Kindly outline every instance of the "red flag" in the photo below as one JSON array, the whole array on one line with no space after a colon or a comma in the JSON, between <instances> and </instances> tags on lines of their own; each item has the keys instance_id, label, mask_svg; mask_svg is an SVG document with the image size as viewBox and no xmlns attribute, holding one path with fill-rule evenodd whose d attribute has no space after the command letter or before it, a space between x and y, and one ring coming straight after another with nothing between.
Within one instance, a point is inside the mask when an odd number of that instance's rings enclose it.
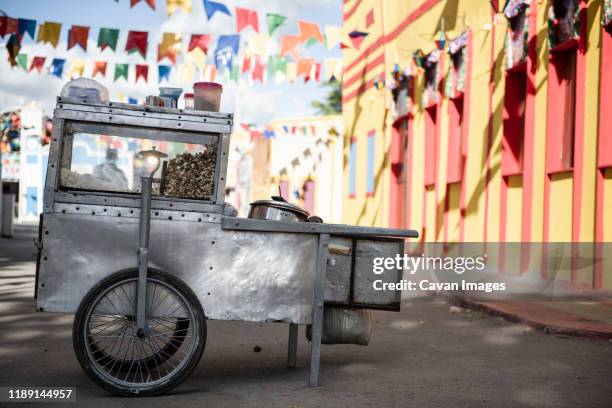
<instances>
[{"instance_id":1,"label":"red flag","mask_svg":"<svg viewBox=\"0 0 612 408\"><path fill-rule=\"evenodd\" d=\"M368 34L367 32L355 31L351 31L353 32L349 33L349 37L354 48L359 50L360 47L363 41Z\"/></svg>"},{"instance_id":2,"label":"red flag","mask_svg":"<svg viewBox=\"0 0 612 408\"><path fill-rule=\"evenodd\" d=\"M0 16L0 36L3 37L7 34L18 34L18 20L16 19L5 16Z\"/></svg>"},{"instance_id":3,"label":"red flag","mask_svg":"<svg viewBox=\"0 0 612 408\"><path fill-rule=\"evenodd\" d=\"M145 0L146 3L154 10L155 10L155 0ZM141 1L142 0L131 0L130 5L131 8Z\"/></svg>"},{"instance_id":4,"label":"red flag","mask_svg":"<svg viewBox=\"0 0 612 408\"><path fill-rule=\"evenodd\" d=\"M136 67L136 71L135 82L137 82L139 78L143 78L146 83L148 80L148 65L144 64L142 65L137 63Z\"/></svg>"},{"instance_id":5,"label":"red flag","mask_svg":"<svg viewBox=\"0 0 612 408\"><path fill-rule=\"evenodd\" d=\"M314 80L315 82L319 82L320 80L321 68L321 64L319 63L315 63L314 66Z\"/></svg>"},{"instance_id":6,"label":"red flag","mask_svg":"<svg viewBox=\"0 0 612 408\"><path fill-rule=\"evenodd\" d=\"M85 26L78 26L74 25L69 29L68 51L76 45L79 45L85 52L87 49L87 43L89 31L89 27Z\"/></svg>"},{"instance_id":7,"label":"red flag","mask_svg":"<svg viewBox=\"0 0 612 408\"><path fill-rule=\"evenodd\" d=\"M300 34L299 36L302 42L306 42L310 39L313 38L319 42L323 44L323 38L321 33L317 24L303 21L299 21L299 28Z\"/></svg>"},{"instance_id":8,"label":"red flag","mask_svg":"<svg viewBox=\"0 0 612 408\"><path fill-rule=\"evenodd\" d=\"M43 67L46 57L35 56L33 59L30 66L29 71L30 72L34 69L35 69L40 73Z\"/></svg>"},{"instance_id":9,"label":"red flag","mask_svg":"<svg viewBox=\"0 0 612 408\"><path fill-rule=\"evenodd\" d=\"M246 9L238 7L236 7L237 32L241 32L245 27L250 26L257 32L259 32L258 17L257 12L253 10Z\"/></svg>"},{"instance_id":10,"label":"red flag","mask_svg":"<svg viewBox=\"0 0 612 408\"><path fill-rule=\"evenodd\" d=\"M107 62L101 61L96 61L94 64L93 72L92 73L92 77L95 77L98 73L105 77L106 75Z\"/></svg>"},{"instance_id":11,"label":"red flag","mask_svg":"<svg viewBox=\"0 0 612 408\"><path fill-rule=\"evenodd\" d=\"M148 32L136 31L129 31L127 40L125 50L129 53L136 50L140 53L142 57L146 59L147 46L148 38Z\"/></svg>"},{"instance_id":12,"label":"red flag","mask_svg":"<svg viewBox=\"0 0 612 408\"><path fill-rule=\"evenodd\" d=\"M258 80L262 83L263 83L264 71L264 66L261 62L259 57L258 56L255 60L255 64L252 73L252 77L253 81Z\"/></svg>"},{"instance_id":13,"label":"red flag","mask_svg":"<svg viewBox=\"0 0 612 408\"><path fill-rule=\"evenodd\" d=\"M299 51L298 49L302 42L299 36L282 36L281 39L281 48L280 52L281 56L285 56L286 54L290 54L296 62L299 58Z\"/></svg>"},{"instance_id":14,"label":"red flag","mask_svg":"<svg viewBox=\"0 0 612 408\"><path fill-rule=\"evenodd\" d=\"M250 70L251 68L251 57L249 57L245 56L243 60L242 69L241 68L241 73L244 73Z\"/></svg>"},{"instance_id":15,"label":"red flag","mask_svg":"<svg viewBox=\"0 0 612 408\"><path fill-rule=\"evenodd\" d=\"M210 41L210 35L204 34L192 34L188 48L188 52L196 48L200 48L206 55L208 52L208 48Z\"/></svg>"}]
</instances>

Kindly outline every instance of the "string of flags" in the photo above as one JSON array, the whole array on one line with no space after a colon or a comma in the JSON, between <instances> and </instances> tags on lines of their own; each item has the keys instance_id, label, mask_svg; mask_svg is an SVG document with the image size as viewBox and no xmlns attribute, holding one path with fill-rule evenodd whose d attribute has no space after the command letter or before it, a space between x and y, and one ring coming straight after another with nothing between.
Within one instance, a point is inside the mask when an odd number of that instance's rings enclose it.
<instances>
[{"instance_id":1,"label":"string of flags","mask_svg":"<svg viewBox=\"0 0 612 408\"><path fill-rule=\"evenodd\" d=\"M282 124L275 123L274 125L270 124L262 126L258 126L252 123L241 123L240 126L244 131L248 132L252 140L270 139L280 136L297 136L314 137L320 134L320 126L316 125L308 125ZM324 131L328 134L336 136L339 134L334 127L331 126Z\"/></svg>"}]
</instances>

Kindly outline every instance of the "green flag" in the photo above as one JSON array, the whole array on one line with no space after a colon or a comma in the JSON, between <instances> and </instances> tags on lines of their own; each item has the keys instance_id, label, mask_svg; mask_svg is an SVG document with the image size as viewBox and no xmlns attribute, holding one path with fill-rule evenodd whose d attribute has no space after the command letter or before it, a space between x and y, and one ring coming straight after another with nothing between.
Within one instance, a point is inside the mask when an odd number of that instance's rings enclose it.
<instances>
[{"instance_id":1,"label":"green flag","mask_svg":"<svg viewBox=\"0 0 612 408\"><path fill-rule=\"evenodd\" d=\"M233 64L230 74L230 80L236 82L234 83L238 83L240 74L238 64Z\"/></svg>"},{"instance_id":2,"label":"green flag","mask_svg":"<svg viewBox=\"0 0 612 408\"><path fill-rule=\"evenodd\" d=\"M22 53L18 54L16 58L17 64L25 70L27 71L27 54L20 54Z\"/></svg>"},{"instance_id":3,"label":"green flag","mask_svg":"<svg viewBox=\"0 0 612 408\"><path fill-rule=\"evenodd\" d=\"M287 65L287 58L283 57L271 55L268 60L268 71L269 77L273 77L276 72L280 72L286 75Z\"/></svg>"},{"instance_id":4,"label":"green flag","mask_svg":"<svg viewBox=\"0 0 612 408\"><path fill-rule=\"evenodd\" d=\"M122 77L127 81L128 79L128 64L115 64L114 82L115 81L116 81Z\"/></svg>"},{"instance_id":5,"label":"green flag","mask_svg":"<svg viewBox=\"0 0 612 408\"><path fill-rule=\"evenodd\" d=\"M308 39L305 45L307 47L309 47L317 43L318 42L314 37L313 39L312 37Z\"/></svg>"},{"instance_id":6,"label":"green flag","mask_svg":"<svg viewBox=\"0 0 612 408\"><path fill-rule=\"evenodd\" d=\"M286 19L286 17L278 14L271 13L267 13L266 15L266 19L268 31L268 35L272 35L276 29L282 25Z\"/></svg>"},{"instance_id":7,"label":"green flag","mask_svg":"<svg viewBox=\"0 0 612 408\"><path fill-rule=\"evenodd\" d=\"M119 30L117 29L104 28L100 28L98 39L98 47L103 51L106 47L110 47L114 51L116 51L117 42L119 34Z\"/></svg>"}]
</instances>

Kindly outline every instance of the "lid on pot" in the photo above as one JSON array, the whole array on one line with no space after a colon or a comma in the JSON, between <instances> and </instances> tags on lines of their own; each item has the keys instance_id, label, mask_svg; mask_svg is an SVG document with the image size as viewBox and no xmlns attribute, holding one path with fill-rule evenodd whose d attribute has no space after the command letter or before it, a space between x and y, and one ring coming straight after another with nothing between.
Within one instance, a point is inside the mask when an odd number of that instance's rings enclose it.
<instances>
[{"instance_id":1,"label":"lid on pot","mask_svg":"<svg viewBox=\"0 0 612 408\"><path fill-rule=\"evenodd\" d=\"M287 202L275 200L258 200L249 204L252 206L256 206L260 205L277 208L286 210L303 215L308 218L309 212L293 204Z\"/></svg>"}]
</instances>

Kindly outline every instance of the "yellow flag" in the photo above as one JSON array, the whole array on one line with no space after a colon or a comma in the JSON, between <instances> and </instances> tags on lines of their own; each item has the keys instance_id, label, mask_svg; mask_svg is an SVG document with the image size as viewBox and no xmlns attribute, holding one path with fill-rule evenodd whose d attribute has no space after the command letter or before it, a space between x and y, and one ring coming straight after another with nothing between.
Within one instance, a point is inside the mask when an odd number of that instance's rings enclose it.
<instances>
[{"instance_id":1,"label":"yellow flag","mask_svg":"<svg viewBox=\"0 0 612 408\"><path fill-rule=\"evenodd\" d=\"M297 77L297 64L296 62L292 62L287 64L286 74L286 78L288 82L293 82Z\"/></svg>"},{"instance_id":2,"label":"yellow flag","mask_svg":"<svg viewBox=\"0 0 612 408\"><path fill-rule=\"evenodd\" d=\"M182 64L179 68L178 75L179 80L181 83L185 83L189 85L193 85L193 78L195 74L195 67L190 63L184 63L186 64Z\"/></svg>"},{"instance_id":3,"label":"yellow flag","mask_svg":"<svg viewBox=\"0 0 612 408\"><path fill-rule=\"evenodd\" d=\"M250 38L248 42L247 49L247 55L253 56L254 55L264 57L266 60L268 56L268 46L270 38L266 35L257 35Z\"/></svg>"},{"instance_id":4,"label":"yellow flag","mask_svg":"<svg viewBox=\"0 0 612 408\"><path fill-rule=\"evenodd\" d=\"M158 50L158 62L162 60L165 57L169 58L173 63L176 63L176 58L180 51L182 39L182 34L178 33L163 33L162 41L159 45Z\"/></svg>"},{"instance_id":5,"label":"yellow flag","mask_svg":"<svg viewBox=\"0 0 612 408\"><path fill-rule=\"evenodd\" d=\"M85 60L81 59L74 59L72 62L68 76L73 79L76 75L73 74L78 74L78 76L83 76L85 67Z\"/></svg>"},{"instance_id":6,"label":"yellow flag","mask_svg":"<svg viewBox=\"0 0 612 408\"><path fill-rule=\"evenodd\" d=\"M206 55L200 48L195 48L186 54L185 55L185 64L193 65L197 66L200 70L204 69L205 65Z\"/></svg>"},{"instance_id":7,"label":"yellow flag","mask_svg":"<svg viewBox=\"0 0 612 408\"><path fill-rule=\"evenodd\" d=\"M342 66L340 58L324 58L325 79L328 81L333 77L337 79L337 80L341 80L342 74Z\"/></svg>"},{"instance_id":8,"label":"yellow flag","mask_svg":"<svg viewBox=\"0 0 612 408\"><path fill-rule=\"evenodd\" d=\"M344 40L344 31L342 27L326 25L325 28L326 45L329 50L333 48Z\"/></svg>"},{"instance_id":9,"label":"yellow flag","mask_svg":"<svg viewBox=\"0 0 612 408\"><path fill-rule=\"evenodd\" d=\"M48 43L52 44L55 49L58 45L61 29L61 24L53 22L45 22L40 25L37 37L37 43Z\"/></svg>"},{"instance_id":10,"label":"yellow flag","mask_svg":"<svg viewBox=\"0 0 612 408\"><path fill-rule=\"evenodd\" d=\"M174 14L178 8L179 8L183 9L186 13L190 13L192 8L192 4L191 0L167 0L167 14L170 15Z\"/></svg>"}]
</instances>

